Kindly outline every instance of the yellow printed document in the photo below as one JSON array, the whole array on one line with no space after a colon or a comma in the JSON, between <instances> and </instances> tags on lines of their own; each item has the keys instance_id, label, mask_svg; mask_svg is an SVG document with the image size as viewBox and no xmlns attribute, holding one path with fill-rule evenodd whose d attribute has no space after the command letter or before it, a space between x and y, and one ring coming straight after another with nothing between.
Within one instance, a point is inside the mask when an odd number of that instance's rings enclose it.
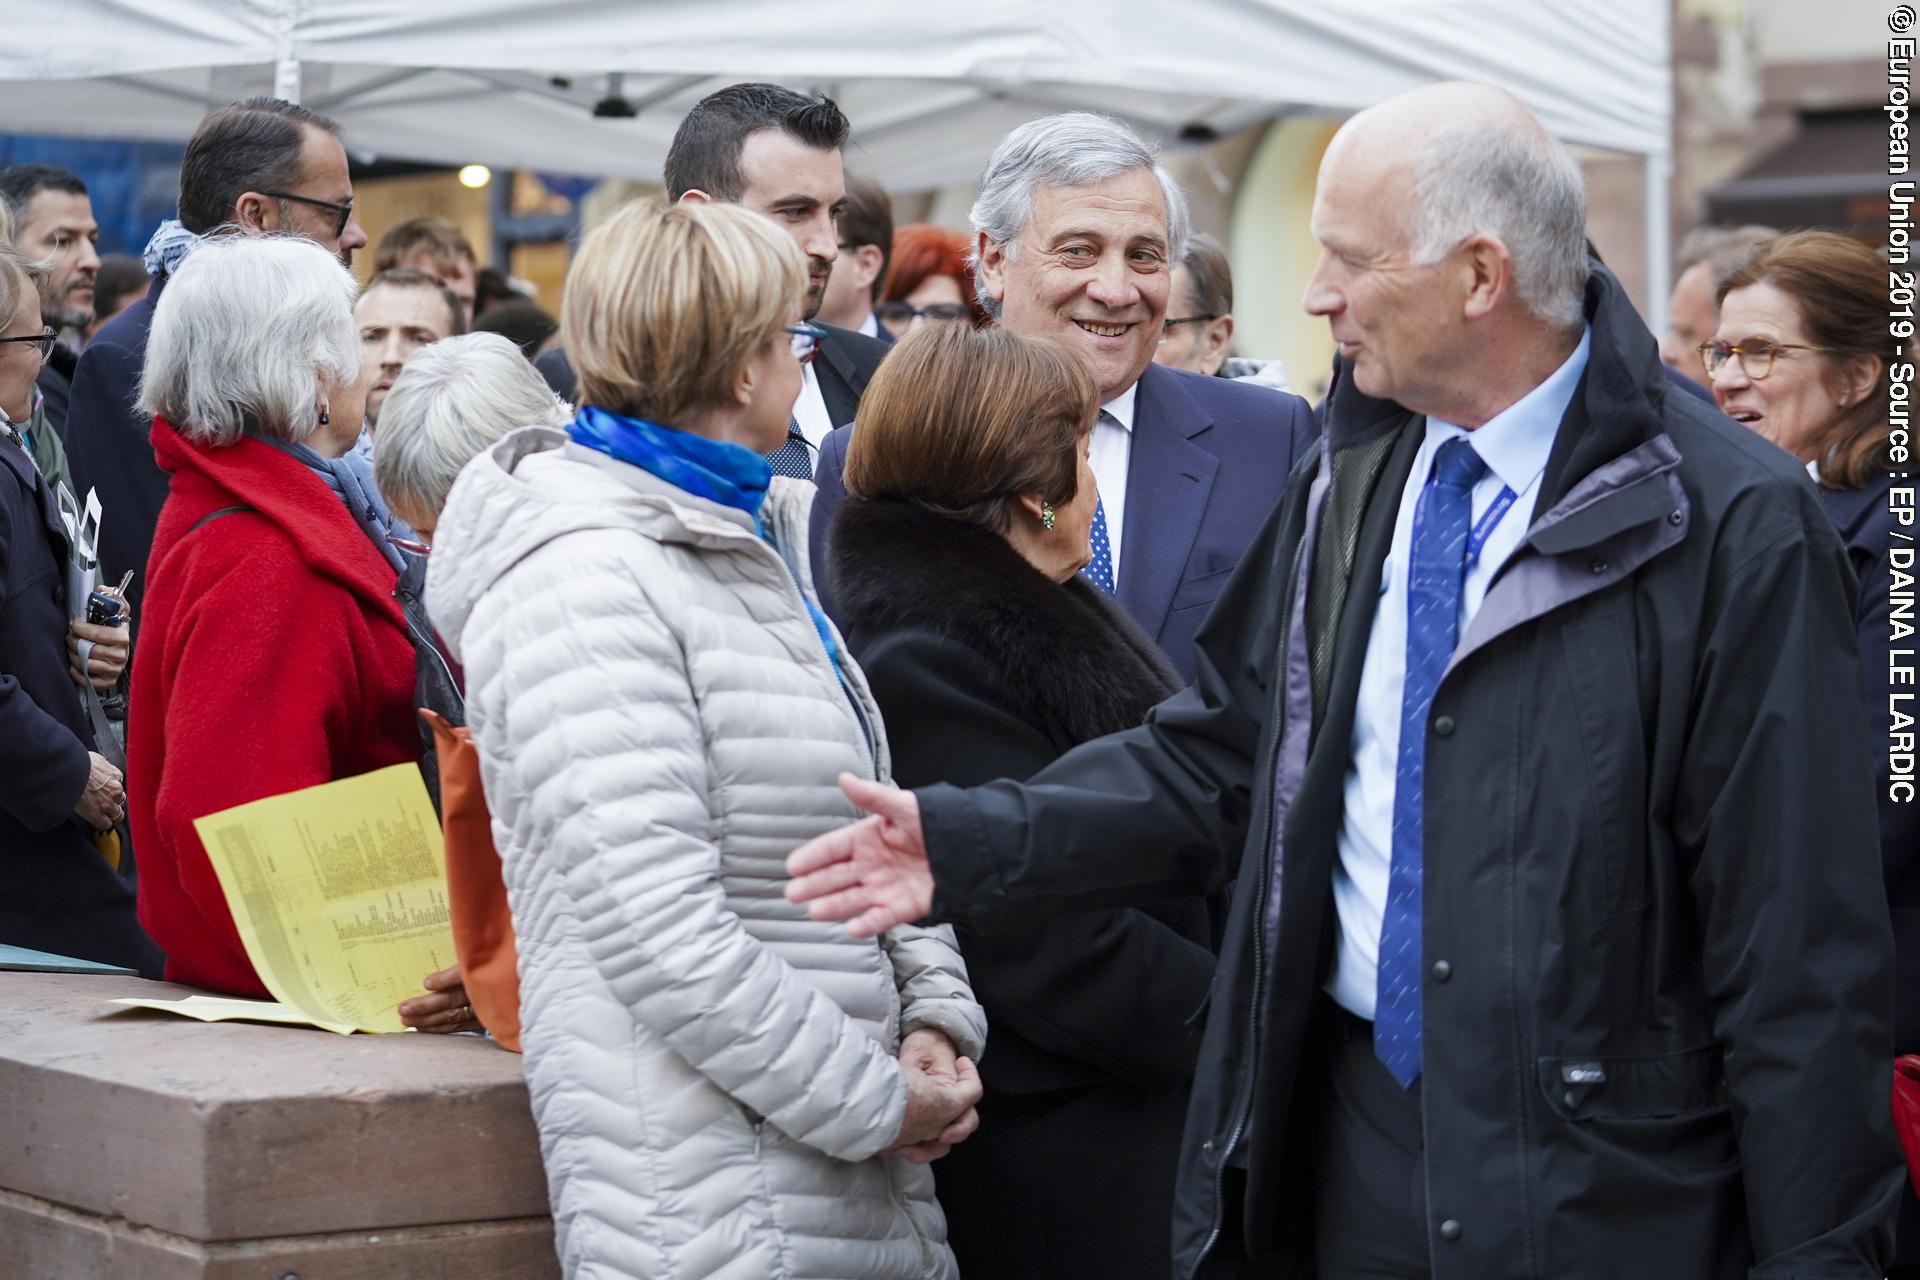
<instances>
[{"instance_id":1,"label":"yellow printed document","mask_svg":"<svg viewBox=\"0 0 1920 1280\"><path fill-rule=\"evenodd\" d=\"M404 999L422 994L422 978L455 963L441 834L417 766L404 764L227 809L195 820L246 949L264 984L278 1001L330 1030L338 1024L373 1033L403 1031L395 1006Z\"/></svg>"},{"instance_id":2,"label":"yellow printed document","mask_svg":"<svg viewBox=\"0 0 1920 1280\"><path fill-rule=\"evenodd\" d=\"M209 1022L236 1020L315 1026L340 1034L351 1034L360 1028L351 1025L317 1021L305 1013L276 1002L202 995L195 995L173 1000L153 998L122 998L109 1002L121 1006L151 1009Z\"/></svg>"}]
</instances>

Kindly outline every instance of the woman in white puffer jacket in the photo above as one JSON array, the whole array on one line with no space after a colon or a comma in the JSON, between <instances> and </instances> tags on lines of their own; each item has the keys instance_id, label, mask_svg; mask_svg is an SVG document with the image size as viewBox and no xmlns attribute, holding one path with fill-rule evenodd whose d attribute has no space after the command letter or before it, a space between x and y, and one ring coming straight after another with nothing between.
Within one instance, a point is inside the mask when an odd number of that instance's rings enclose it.
<instances>
[{"instance_id":1,"label":"woman in white puffer jacket","mask_svg":"<svg viewBox=\"0 0 1920 1280\"><path fill-rule=\"evenodd\" d=\"M469 712L518 938L525 1068L541 1138L562 1264L568 1277L912 1280L956 1274L927 1161L972 1130L984 1022L947 929L904 929L864 943L786 903L784 858L795 845L858 816L835 785L839 772L887 776L886 738L864 678L813 601L805 538L813 485L770 476L761 454L778 446L818 331L798 322L805 270L793 241L765 218L731 205L630 206L587 237L569 273L564 321L584 405L566 432L527 427L473 461L457 481L438 524L426 595L433 620L465 667Z\"/></svg>"}]
</instances>

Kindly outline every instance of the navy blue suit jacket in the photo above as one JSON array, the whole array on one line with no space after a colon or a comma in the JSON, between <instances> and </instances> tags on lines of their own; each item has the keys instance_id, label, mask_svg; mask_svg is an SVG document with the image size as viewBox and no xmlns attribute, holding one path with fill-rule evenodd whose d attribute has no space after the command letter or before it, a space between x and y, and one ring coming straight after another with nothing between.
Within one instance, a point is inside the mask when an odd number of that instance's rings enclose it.
<instances>
[{"instance_id":1,"label":"navy blue suit jacket","mask_svg":"<svg viewBox=\"0 0 1920 1280\"><path fill-rule=\"evenodd\" d=\"M1230 573L1281 496L1289 471L1318 433L1316 418L1303 398L1262 387L1150 364L1138 383L1126 497L1124 539L1116 597L1129 616L1161 647L1184 681L1195 676L1194 636ZM825 549L831 520L845 494L840 478L849 436L858 423L835 430L822 445L809 541L815 582L829 615L835 617Z\"/></svg>"}]
</instances>

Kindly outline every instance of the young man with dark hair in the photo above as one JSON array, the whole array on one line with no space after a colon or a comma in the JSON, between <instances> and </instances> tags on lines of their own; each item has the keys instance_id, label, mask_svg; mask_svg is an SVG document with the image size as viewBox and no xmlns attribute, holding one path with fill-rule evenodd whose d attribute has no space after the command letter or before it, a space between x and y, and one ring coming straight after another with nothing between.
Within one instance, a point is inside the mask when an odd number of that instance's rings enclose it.
<instances>
[{"instance_id":1,"label":"young man with dark hair","mask_svg":"<svg viewBox=\"0 0 1920 1280\"><path fill-rule=\"evenodd\" d=\"M84 181L67 170L53 165L23 164L0 170L0 205L4 205L15 230L15 246L29 262L48 264L48 270L37 277L42 323L63 331L64 341L55 344L36 380L49 424L64 437L77 354L79 331L93 319L95 278L100 262L96 249L98 233Z\"/></svg>"},{"instance_id":2,"label":"young man with dark hair","mask_svg":"<svg viewBox=\"0 0 1920 1280\"><path fill-rule=\"evenodd\" d=\"M847 202L841 152L850 131L845 117L830 99L802 95L776 85L750 83L728 86L702 100L683 118L667 154L664 173L670 199L737 203L766 216L787 230L808 260L807 318L819 311L839 248L838 220ZM888 350L886 344L843 329L827 326L819 358L806 366L802 390L791 415L788 442L768 457L777 473L812 478L820 443L835 426L851 421L866 383ZM570 401L577 398L576 380L563 350L552 351L535 363L555 391Z\"/></svg>"},{"instance_id":3,"label":"young man with dark hair","mask_svg":"<svg viewBox=\"0 0 1920 1280\"><path fill-rule=\"evenodd\" d=\"M399 267L379 271L361 292L353 312L361 336L362 384L366 390L364 421L369 430L377 428L378 416L389 389L413 353L445 338L467 332L463 309L457 296L442 279L425 271Z\"/></svg>"},{"instance_id":4,"label":"young man with dark hair","mask_svg":"<svg viewBox=\"0 0 1920 1280\"><path fill-rule=\"evenodd\" d=\"M219 108L204 118L187 145L181 167L177 222L163 223L144 255L154 282L147 295L98 331L77 363L66 435L76 494L97 490L104 511L100 557L103 579L116 580L129 569L136 572L130 589L137 631L147 554L169 481L153 460L150 420L135 409L135 391L143 365L153 309L170 271L201 237L216 234L293 234L314 241L347 264L368 239L353 215L353 191L338 125L323 115L280 99L257 97Z\"/></svg>"},{"instance_id":5,"label":"young man with dark hair","mask_svg":"<svg viewBox=\"0 0 1920 1280\"><path fill-rule=\"evenodd\" d=\"M477 277L477 257L472 244L453 220L432 214L403 221L384 233L375 248L374 269L377 274L396 269L409 269L430 275L444 283L461 305L461 332L473 327Z\"/></svg>"},{"instance_id":6,"label":"young man with dark hair","mask_svg":"<svg viewBox=\"0 0 1920 1280\"><path fill-rule=\"evenodd\" d=\"M874 313L891 257L893 226L891 199L879 183L863 176L849 176L846 182L846 201L839 222L838 256L831 271L824 299L816 317L820 323L847 329L890 343L893 336L880 324Z\"/></svg>"}]
</instances>

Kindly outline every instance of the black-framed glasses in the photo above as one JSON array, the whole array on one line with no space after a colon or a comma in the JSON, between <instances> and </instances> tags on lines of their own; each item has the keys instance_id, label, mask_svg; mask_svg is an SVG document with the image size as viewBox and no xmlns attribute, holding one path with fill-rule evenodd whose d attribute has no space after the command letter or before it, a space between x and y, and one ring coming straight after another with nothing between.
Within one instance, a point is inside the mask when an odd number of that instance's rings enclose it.
<instances>
[{"instance_id":1,"label":"black-framed glasses","mask_svg":"<svg viewBox=\"0 0 1920 1280\"><path fill-rule=\"evenodd\" d=\"M874 309L875 315L890 327L903 327L920 318L941 321L962 319L970 313L965 303L935 303L923 308L917 308L905 300L880 302Z\"/></svg>"},{"instance_id":2,"label":"black-framed glasses","mask_svg":"<svg viewBox=\"0 0 1920 1280\"><path fill-rule=\"evenodd\" d=\"M820 326L805 322L783 328L783 332L790 336L790 350L802 366L810 363L818 352L820 345L828 336L827 331Z\"/></svg>"},{"instance_id":3,"label":"black-framed glasses","mask_svg":"<svg viewBox=\"0 0 1920 1280\"><path fill-rule=\"evenodd\" d=\"M1204 313L1186 317L1166 319L1159 341L1164 342L1172 335L1172 331L1178 326L1188 324L1207 322L1218 319L1219 315L1212 313Z\"/></svg>"},{"instance_id":4,"label":"black-framed glasses","mask_svg":"<svg viewBox=\"0 0 1920 1280\"><path fill-rule=\"evenodd\" d=\"M56 329L51 326L43 326L40 334L0 338L0 343L33 343L38 349L38 355L43 362L49 357L57 335Z\"/></svg>"},{"instance_id":5,"label":"black-framed glasses","mask_svg":"<svg viewBox=\"0 0 1920 1280\"><path fill-rule=\"evenodd\" d=\"M345 229L354 212L354 204L351 198L344 203L339 203L279 190L262 190L260 194L279 199L289 200L328 210L336 216L337 222L333 233L336 238L344 234Z\"/></svg>"},{"instance_id":6,"label":"black-framed glasses","mask_svg":"<svg viewBox=\"0 0 1920 1280\"><path fill-rule=\"evenodd\" d=\"M1733 345L1718 341L1703 342L1696 349L1702 360L1709 377L1715 377L1729 360L1737 358L1747 377L1756 381L1766 378L1771 371L1776 356L1789 351L1825 351L1829 349L1802 344L1776 343L1760 339L1751 339L1741 344Z\"/></svg>"}]
</instances>

